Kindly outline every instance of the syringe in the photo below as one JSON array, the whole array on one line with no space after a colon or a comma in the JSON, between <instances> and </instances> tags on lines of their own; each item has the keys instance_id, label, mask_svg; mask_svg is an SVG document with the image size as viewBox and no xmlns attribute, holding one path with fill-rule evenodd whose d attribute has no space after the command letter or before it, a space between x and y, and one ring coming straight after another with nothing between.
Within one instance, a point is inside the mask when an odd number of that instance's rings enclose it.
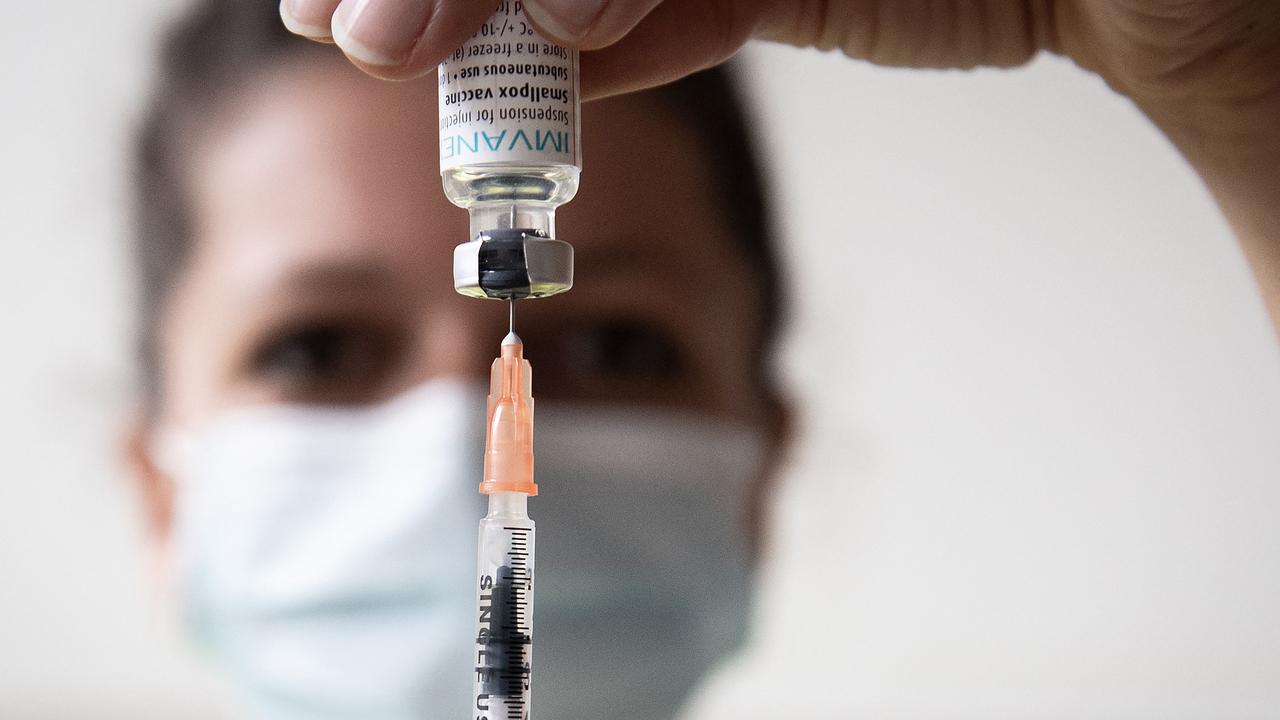
<instances>
[{"instance_id":1,"label":"syringe","mask_svg":"<svg viewBox=\"0 0 1280 720\"><path fill-rule=\"evenodd\" d=\"M479 525L475 643L474 719L479 720L529 720L531 703L535 526L527 513L527 498L538 493L533 480L531 366L523 357L523 343L514 331L514 300L511 300L511 330L501 343L501 355L492 363L484 471L480 492L489 496L488 512Z\"/></svg>"}]
</instances>

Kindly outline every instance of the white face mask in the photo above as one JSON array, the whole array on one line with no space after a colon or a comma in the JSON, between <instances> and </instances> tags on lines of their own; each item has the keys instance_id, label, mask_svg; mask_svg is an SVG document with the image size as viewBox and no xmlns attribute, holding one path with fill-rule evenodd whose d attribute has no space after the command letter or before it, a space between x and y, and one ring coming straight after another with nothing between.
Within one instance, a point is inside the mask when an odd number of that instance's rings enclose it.
<instances>
[{"instance_id":1,"label":"white face mask","mask_svg":"<svg viewBox=\"0 0 1280 720\"><path fill-rule=\"evenodd\" d=\"M267 406L233 410L194 431L165 435L162 458L178 480L174 543L184 614L198 639L232 672L255 718L469 718L476 527L485 505L477 490L482 455L484 388L450 381L432 381L381 406L356 409ZM686 415L540 407L535 429L539 494L529 505L539 528L533 699L536 716L565 719L597 717L603 708L626 708L630 718L668 718L709 666L742 640L750 584L740 512L747 482L758 472L761 444L758 433Z\"/></svg>"}]
</instances>

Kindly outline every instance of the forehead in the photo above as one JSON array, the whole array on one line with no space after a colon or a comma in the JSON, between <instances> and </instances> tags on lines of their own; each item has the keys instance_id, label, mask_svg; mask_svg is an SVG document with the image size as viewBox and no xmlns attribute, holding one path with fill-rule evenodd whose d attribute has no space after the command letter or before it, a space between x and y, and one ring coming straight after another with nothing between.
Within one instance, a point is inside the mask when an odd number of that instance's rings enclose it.
<instances>
[{"instance_id":1,"label":"forehead","mask_svg":"<svg viewBox=\"0 0 1280 720\"><path fill-rule=\"evenodd\" d=\"M218 119L197 156L194 182L196 236L218 240L202 243L199 252L216 254L266 275L299 263L359 258L384 262L394 269L423 271L426 282L449 281L452 246L469 239L466 212L447 203L440 186L437 149L435 82L430 78L401 84L372 80L343 63L324 60L285 67L237 98ZM584 139L586 159L579 196L558 213L558 235L575 245L581 277L637 269L661 273L710 292L728 290L715 284L735 260L725 210L699 139L654 95L600 101L585 107Z\"/></svg>"}]
</instances>

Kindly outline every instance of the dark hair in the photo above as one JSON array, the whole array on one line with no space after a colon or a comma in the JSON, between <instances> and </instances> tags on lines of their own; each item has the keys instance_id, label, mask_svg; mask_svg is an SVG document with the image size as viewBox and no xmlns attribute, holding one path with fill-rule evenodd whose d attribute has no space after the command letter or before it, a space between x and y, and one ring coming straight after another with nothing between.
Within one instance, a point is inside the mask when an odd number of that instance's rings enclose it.
<instances>
[{"instance_id":1,"label":"dark hair","mask_svg":"<svg viewBox=\"0 0 1280 720\"><path fill-rule=\"evenodd\" d=\"M136 258L141 287L139 351L143 387L150 402L158 398L160 370L157 334L163 307L186 262L192 241L186 174L201 122L239 93L246 92L253 80L280 62L312 53L320 57L336 50L298 37L284 29L275 3L264 0L203 0L166 33L159 56L157 84L137 140L135 190ZM743 258L755 274L763 315L755 355L759 382L770 383L769 354L783 316L781 276L763 178L744 119L743 108L726 70L713 68L651 91L670 107L678 108L683 121L696 131L719 173L717 182Z\"/></svg>"}]
</instances>

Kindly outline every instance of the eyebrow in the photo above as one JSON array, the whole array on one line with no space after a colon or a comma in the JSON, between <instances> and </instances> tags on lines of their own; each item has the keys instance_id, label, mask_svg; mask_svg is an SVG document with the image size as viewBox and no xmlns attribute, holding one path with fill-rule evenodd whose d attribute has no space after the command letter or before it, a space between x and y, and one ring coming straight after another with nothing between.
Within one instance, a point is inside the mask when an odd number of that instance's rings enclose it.
<instances>
[{"instance_id":1,"label":"eyebrow","mask_svg":"<svg viewBox=\"0 0 1280 720\"><path fill-rule=\"evenodd\" d=\"M636 271L655 275L667 283L676 284L698 277L705 272L713 271L715 267L712 261L694 265L688 262L688 258L677 258L678 251L656 247L644 237L623 237L617 242L612 242L605 245L587 245L575 248L575 263L591 268L592 272L602 274L621 274Z\"/></svg>"},{"instance_id":2,"label":"eyebrow","mask_svg":"<svg viewBox=\"0 0 1280 720\"><path fill-rule=\"evenodd\" d=\"M292 292L362 291L387 288L394 280L395 275L392 268L384 262L368 259L330 260L309 262L289 269L272 284L277 288Z\"/></svg>"}]
</instances>

